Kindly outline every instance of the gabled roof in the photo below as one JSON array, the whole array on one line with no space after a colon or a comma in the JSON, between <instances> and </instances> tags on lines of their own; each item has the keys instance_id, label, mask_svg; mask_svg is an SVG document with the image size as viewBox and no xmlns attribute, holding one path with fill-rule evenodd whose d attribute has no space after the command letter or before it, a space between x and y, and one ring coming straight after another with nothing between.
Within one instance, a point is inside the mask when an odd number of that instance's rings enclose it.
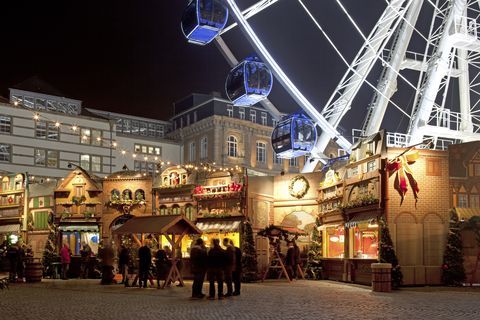
<instances>
[{"instance_id":1,"label":"gabled roof","mask_svg":"<svg viewBox=\"0 0 480 320\"><path fill-rule=\"evenodd\" d=\"M36 75L35 75L13 86L12 88L27 91L52 95L60 97L65 97L66 95L56 88Z\"/></svg>"},{"instance_id":2,"label":"gabled roof","mask_svg":"<svg viewBox=\"0 0 480 320\"><path fill-rule=\"evenodd\" d=\"M68 186L71 180L75 178L77 175L82 174L90 183L91 181L91 187L87 190L90 191L97 191L101 192L103 190L92 177L89 173L82 168L81 167L77 167L77 168L71 171L68 175L62 182L55 190L55 192L64 192L69 190Z\"/></svg>"},{"instance_id":3,"label":"gabled roof","mask_svg":"<svg viewBox=\"0 0 480 320\"><path fill-rule=\"evenodd\" d=\"M174 234L178 235L183 233L190 234L201 234L202 232L191 222L182 215L162 215L158 216L145 216L135 217L127 221L113 232L118 234L143 233L170 234Z\"/></svg>"}]
</instances>

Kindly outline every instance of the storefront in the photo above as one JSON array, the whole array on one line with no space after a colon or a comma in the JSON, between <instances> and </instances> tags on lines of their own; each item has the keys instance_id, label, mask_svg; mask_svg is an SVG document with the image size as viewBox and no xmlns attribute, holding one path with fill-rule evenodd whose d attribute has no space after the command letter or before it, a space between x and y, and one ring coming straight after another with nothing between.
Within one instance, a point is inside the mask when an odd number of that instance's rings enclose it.
<instances>
[{"instance_id":1,"label":"storefront","mask_svg":"<svg viewBox=\"0 0 480 320\"><path fill-rule=\"evenodd\" d=\"M24 227L22 217L24 216L26 185L25 174L14 174L12 175L6 175L1 178L0 197L0 243L6 241L9 243L16 241L23 236L24 236L21 231Z\"/></svg>"}]
</instances>

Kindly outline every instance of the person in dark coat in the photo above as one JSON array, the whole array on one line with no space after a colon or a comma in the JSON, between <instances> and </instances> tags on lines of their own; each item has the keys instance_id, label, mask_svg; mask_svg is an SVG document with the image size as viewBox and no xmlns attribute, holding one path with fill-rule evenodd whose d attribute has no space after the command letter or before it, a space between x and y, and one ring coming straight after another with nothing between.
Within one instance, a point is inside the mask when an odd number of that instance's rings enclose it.
<instances>
[{"instance_id":1,"label":"person in dark coat","mask_svg":"<svg viewBox=\"0 0 480 320\"><path fill-rule=\"evenodd\" d=\"M169 270L170 263L167 254L166 250L162 248L160 248L157 252L155 258L157 259L155 260L157 275L157 288L160 288L160 280L166 280L167 275Z\"/></svg>"},{"instance_id":2,"label":"person in dark coat","mask_svg":"<svg viewBox=\"0 0 480 320\"><path fill-rule=\"evenodd\" d=\"M293 267L295 279L298 277L298 271L300 267L301 261L301 254L300 249L296 243L295 241L292 241L294 249L294 265Z\"/></svg>"},{"instance_id":3,"label":"person in dark coat","mask_svg":"<svg viewBox=\"0 0 480 320\"><path fill-rule=\"evenodd\" d=\"M236 296L240 295L241 285L242 262L242 252L240 248L234 246L234 244L232 240L231 239L230 243L235 252L235 261L234 268L232 273L232 277L234 286L234 290L233 295Z\"/></svg>"},{"instance_id":4,"label":"person in dark coat","mask_svg":"<svg viewBox=\"0 0 480 320\"><path fill-rule=\"evenodd\" d=\"M192 288L192 298L202 298L206 296L202 292L203 285L207 268L207 251L204 242L200 237L195 242L194 246L192 246L190 250L191 272L194 277Z\"/></svg>"},{"instance_id":5,"label":"person in dark coat","mask_svg":"<svg viewBox=\"0 0 480 320\"><path fill-rule=\"evenodd\" d=\"M220 247L220 239L212 239L212 247L208 253L208 263L207 276L209 283L209 299L215 299L215 281L217 282L218 292L218 299L220 300L224 299L223 294L223 270L226 264L226 254L225 250Z\"/></svg>"},{"instance_id":6,"label":"person in dark coat","mask_svg":"<svg viewBox=\"0 0 480 320\"><path fill-rule=\"evenodd\" d=\"M129 285L125 282L128 282L127 277L127 270L129 263L130 257L130 253L128 248L127 248L123 245L121 245L121 249L119 255L119 263L118 261L119 267L119 272L122 276L121 284L125 284Z\"/></svg>"},{"instance_id":7,"label":"person in dark coat","mask_svg":"<svg viewBox=\"0 0 480 320\"><path fill-rule=\"evenodd\" d=\"M82 245L82 249L80 250L81 260L81 277L84 278L88 278L90 269L90 258L92 254L92 250L90 246L85 242L83 242Z\"/></svg>"},{"instance_id":8,"label":"person in dark coat","mask_svg":"<svg viewBox=\"0 0 480 320\"><path fill-rule=\"evenodd\" d=\"M288 247L285 261L285 265L290 279L293 279L295 276L295 271L294 267L296 267L296 257L294 245L292 241L288 241Z\"/></svg>"},{"instance_id":9,"label":"person in dark coat","mask_svg":"<svg viewBox=\"0 0 480 320\"><path fill-rule=\"evenodd\" d=\"M150 248L148 247L146 243L139 249L138 255L139 257L139 286L145 288L147 287L147 283L148 279L149 271L151 264L151 258L152 260Z\"/></svg>"},{"instance_id":10,"label":"person in dark coat","mask_svg":"<svg viewBox=\"0 0 480 320\"><path fill-rule=\"evenodd\" d=\"M226 297L231 297L233 294L233 280L232 276L233 270L236 264L235 259L235 250L234 246L229 242L231 242L229 238L224 238L223 240L223 244L226 249L226 262L224 268L224 280L226 284L227 288L227 292L225 296Z\"/></svg>"},{"instance_id":11,"label":"person in dark coat","mask_svg":"<svg viewBox=\"0 0 480 320\"><path fill-rule=\"evenodd\" d=\"M17 278L18 263L19 259L19 248L16 244L12 244L7 250L6 254L8 258L10 265L10 281L15 282Z\"/></svg>"}]
</instances>

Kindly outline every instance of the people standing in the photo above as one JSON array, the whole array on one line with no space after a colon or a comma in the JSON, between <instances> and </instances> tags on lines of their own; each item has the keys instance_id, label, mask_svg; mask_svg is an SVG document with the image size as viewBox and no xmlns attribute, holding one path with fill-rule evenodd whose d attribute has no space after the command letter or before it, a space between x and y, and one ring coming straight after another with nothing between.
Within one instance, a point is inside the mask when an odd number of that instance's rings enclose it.
<instances>
[{"instance_id":1,"label":"people standing","mask_svg":"<svg viewBox=\"0 0 480 320\"><path fill-rule=\"evenodd\" d=\"M220 300L224 299L223 294L223 270L225 266L226 262L226 255L225 250L220 247L220 239L212 239L212 247L208 253L208 263L207 276L209 283L209 299L215 299L215 282L217 282L218 298Z\"/></svg>"},{"instance_id":2,"label":"people standing","mask_svg":"<svg viewBox=\"0 0 480 320\"><path fill-rule=\"evenodd\" d=\"M294 267L293 265L295 279L297 279L298 275L298 270L300 269L301 259L300 255L301 255L300 249L294 240L291 242L293 243L294 251Z\"/></svg>"},{"instance_id":3,"label":"people standing","mask_svg":"<svg viewBox=\"0 0 480 320\"><path fill-rule=\"evenodd\" d=\"M145 288L147 287L147 283L148 279L149 271L151 264L151 253L150 249L147 245L146 241L145 244L140 248L138 253L139 259L139 286Z\"/></svg>"},{"instance_id":4,"label":"people standing","mask_svg":"<svg viewBox=\"0 0 480 320\"><path fill-rule=\"evenodd\" d=\"M85 242L83 242L82 245L82 249L80 250L81 260L81 277L83 278L87 278L89 277L90 265L90 258L92 254L92 250L90 246Z\"/></svg>"},{"instance_id":5,"label":"people standing","mask_svg":"<svg viewBox=\"0 0 480 320\"><path fill-rule=\"evenodd\" d=\"M287 245L288 245L287 253L286 255L285 264L288 274L289 278L292 280L295 276L295 271L294 267L296 262L295 251L294 245L292 241L289 241Z\"/></svg>"},{"instance_id":6,"label":"people standing","mask_svg":"<svg viewBox=\"0 0 480 320\"><path fill-rule=\"evenodd\" d=\"M62 270L61 279L66 280L68 279L67 274L69 269L69 265L71 260L71 252L67 244L65 242L64 244L60 251L60 255L62 267Z\"/></svg>"},{"instance_id":7,"label":"people standing","mask_svg":"<svg viewBox=\"0 0 480 320\"><path fill-rule=\"evenodd\" d=\"M235 259L235 250L233 246L231 245L230 240L229 238L224 238L223 240L223 244L226 249L225 251L226 255L226 260L224 268L224 280L226 284L227 290L225 297L231 297L233 294L233 284L232 273L234 268L236 264Z\"/></svg>"},{"instance_id":8,"label":"people standing","mask_svg":"<svg viewBox=\"0 0 480 320\"><path fill-rule=\"evenodd\" d=\"M12 244L7 250L7 255L10 265L10 280L11 282L15 282L17 278L17 274L19 257L19 248L17 244Z\"/></svg>"},{"instance_id":9,"label":"people standing","mask_svg":"<svg viewBox=\"0 0 480 320\"><path fill-rule=\"evenodd\" d=\"M235 256L235 261L234 268L232 274L232 276L234 287L233 295L236 296L240 295L241 287L242 262L242 253L241 249L235 246L233 241L231 239L230 243L233 248L234 248Z\"/></svg>"},{"instance_id":10,"label":"people standing","mask_svg":"<svg viewBox=\"0 0 480 320\"><path fill-rule=\"evenodd\" d=\"M164 280L166 281L167 274L169 269L169 261L167 256L167 252L162 248L161 248L157 251L156 256L156 260L155 260L157 272L157 288L160 288L160 280Z\"/></svg>"},{"instance_id":11,"label":"people standing","mask_svg":"<svg viewBox=\"0 0 480 320\"><path fill-rule=\"evenodd\" d=\"M127 271L128 266L130 258L130 254L129 249L125 247L122 243L121 248L121 249L119 253L119 272L122 276L121 284L126 284L124 285L128 286Z\"/></svg>"},{"instance_id":12,"label":"people standing","mask_svg":"<svg viewBox=\"0 0 480 320\"><path fill-rule=\"evenodd\" d=\"M202 293L203 285L207 268L207 251L204 242L200 237L195 242L194 246L191 247L190 252L191 267L191 271L194 277L192 288L192 298L204 298L205 294Z\"/></svg>"}]
</instances>

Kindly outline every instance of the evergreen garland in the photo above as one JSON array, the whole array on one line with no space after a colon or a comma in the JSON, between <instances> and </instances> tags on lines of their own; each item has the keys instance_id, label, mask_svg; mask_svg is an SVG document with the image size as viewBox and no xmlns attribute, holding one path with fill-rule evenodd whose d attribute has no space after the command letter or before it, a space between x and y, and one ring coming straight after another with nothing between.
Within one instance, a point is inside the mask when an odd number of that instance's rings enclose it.
<instances>
[{"instance_id":1,"label":"evergreen garland","mask_svg":"<svg viewBox=\"0 0 480 320\"><path fill-rule=\"evenodd\" d=\"M54 223L48 223L49 232L48 237L46 242L42 260L44 276L53 276L52 262L59 262L59 256L57 253L57 231L56 227Z\"/></svg>"},{"instance_id":2,"label":"evergreen garland","mask_svg":"<svg viewBox=\"0 0 480 320\"><path fill-rule=\"evenodd\" d=\"M403 276L393 245L388 226L385 220L382 218L379 222L380 226L380 230L379 255L379 259L381 263L389 263L392 265L391 278L392 284L392 288L398 288L402 285Z\"/></svg>"},{"instance_id":3,"label":"evergreen garland","mask_svg":"<svg viewBox=\"0 0 480 320\"><path fill-rule=\"evenodd\" d=\"M442 281L445 285L452 286L461 286L465 280L466 276L463 261L464 263L463 254L463 245L460 232L460 223L456 212L453 208L450 212L450 220L446 247L443 258L442 273Z\"/></svg>"},{"instance_id":4,"label":"evergreen garland","mask_svg":"<svg viewBox=\"0 0 480 320\"><path fill-rule=\"evenodd\" d=\"M322 233L317 229L322 225L318 217L317 219L311 235L311 242L307 256L306 275L308 279L317 280L322 280L322 265L321 261L322 253Z\"/></svg>"},{"instance_id":5,"label":"evergreen garland","mask_svg":"<svg viewBox=\"0 0 480 320\"><path fill-rule=\"evenodd\" d=\"M246 221L243 227L243 239L241 247L242 253L242 282L253 282L258 280L258 274L257 257L252 227L250 222Z\"/></svg>"}]
</instances>

